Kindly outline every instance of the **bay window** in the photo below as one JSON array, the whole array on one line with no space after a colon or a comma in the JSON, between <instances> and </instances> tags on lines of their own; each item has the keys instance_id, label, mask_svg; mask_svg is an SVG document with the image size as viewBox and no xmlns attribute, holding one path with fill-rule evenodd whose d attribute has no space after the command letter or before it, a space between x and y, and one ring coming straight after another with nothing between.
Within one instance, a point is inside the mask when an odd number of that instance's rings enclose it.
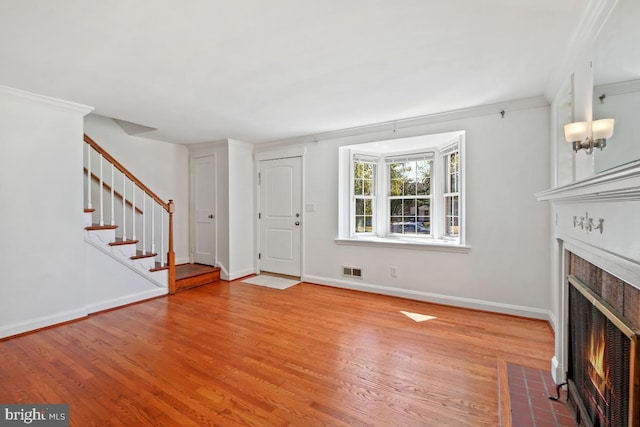
<instances>
[{"instance_id":1,"label":"bay window","mask_svg":"<svg viewBox=\"0 0 640 427\"><path fill-rule=\"evenodd\" d=\"M451 133L358 144L340 148L340 201L339 240L348 241L406 243L414 245L464 245L463 150L464 132L449 132Z\"/></svg>"}]
</instances>

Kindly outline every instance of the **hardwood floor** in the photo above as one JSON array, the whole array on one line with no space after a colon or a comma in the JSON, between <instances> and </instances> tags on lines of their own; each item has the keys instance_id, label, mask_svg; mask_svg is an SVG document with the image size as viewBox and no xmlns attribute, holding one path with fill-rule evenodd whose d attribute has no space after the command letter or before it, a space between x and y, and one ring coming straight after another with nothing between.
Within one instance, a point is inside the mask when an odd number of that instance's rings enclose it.
<instances>
[{"instance_id":1,"label":"hardwood floor","mask_svg":"<svg viewBox=\"0 0 640 427\"><path fill-rule=\"evenodd\" d=\"M494 426L498 424L497 360L547 370L553 350L553 336L546 322L454 308L303 283L283 291L235 282L220 282L100 314L82 320L0 342L0 403L69 403L72 426L345 426ZM430 320L415 322L400 311L435 316Z\"/></svg>"}]
</instances>

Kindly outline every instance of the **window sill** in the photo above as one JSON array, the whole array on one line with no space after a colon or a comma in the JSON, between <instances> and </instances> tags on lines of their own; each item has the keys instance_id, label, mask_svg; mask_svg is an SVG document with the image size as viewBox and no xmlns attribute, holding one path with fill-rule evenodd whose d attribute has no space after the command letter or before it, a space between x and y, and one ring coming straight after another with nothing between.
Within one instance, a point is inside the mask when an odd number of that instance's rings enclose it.
<instances>
[{"instance_id":1,"label":"window sill","mask_svg":"<svg viewBox=\"0 0 640 427\"><path fill-rule=\"evenodd\" d=\"M341 245L379 247L420 250L448 252L467 253L471 250L470 246L460 244L443 240L428 240L413 238L396 238L392 237L384 238L374 236L362 237L353 238L336 238L334 243Z\"/></svg>"}]
</instances>

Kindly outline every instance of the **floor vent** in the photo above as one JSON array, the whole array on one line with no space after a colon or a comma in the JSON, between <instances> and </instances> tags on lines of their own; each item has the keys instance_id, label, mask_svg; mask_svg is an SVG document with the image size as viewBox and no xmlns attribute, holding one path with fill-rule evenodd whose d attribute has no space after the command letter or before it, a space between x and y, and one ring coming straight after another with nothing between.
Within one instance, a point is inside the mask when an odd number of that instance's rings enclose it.
<instances>
[{"instance_id":1,"label":"floor vent","mask_svg":"<svg viewBox=\"0 0 640 427\"><path fill-rule=\"evenodd\" d=\"M362 278L362 271L360 268L344 266L342 268L342 275L346 277Z\"/></svg>"}]
</instances>

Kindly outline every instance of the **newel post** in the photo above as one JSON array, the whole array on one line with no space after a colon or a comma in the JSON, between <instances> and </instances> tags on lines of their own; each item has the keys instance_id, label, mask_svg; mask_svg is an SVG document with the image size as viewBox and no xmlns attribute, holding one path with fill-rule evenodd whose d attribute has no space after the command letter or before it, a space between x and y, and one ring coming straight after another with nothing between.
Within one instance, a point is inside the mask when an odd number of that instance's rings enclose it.
<instances>
[{"instance_id":1,"label":"newel post","mask_svg":"<svg viewBox=\"0 0 640 427\"><path fill-rule=\"evenodd\" d=\"M173 200L169 200L168 205L168 212L169 216L168 221L168 247L167 260L169 268L168 279L169 293L174 294L176 290L175 279L176 274L175 267L175 256L173 242L173 214L175 211L175 204Z\"/></svg>"}]
</instances>

